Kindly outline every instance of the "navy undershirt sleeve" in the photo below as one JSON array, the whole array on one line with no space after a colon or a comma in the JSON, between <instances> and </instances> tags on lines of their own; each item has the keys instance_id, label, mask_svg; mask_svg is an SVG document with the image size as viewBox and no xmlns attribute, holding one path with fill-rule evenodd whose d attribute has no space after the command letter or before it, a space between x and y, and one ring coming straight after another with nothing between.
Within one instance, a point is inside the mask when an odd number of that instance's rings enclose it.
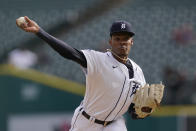
<instances>
[{"instance_id":1,"label":"navy undershirt sleeve","mask_svg":"<svg viewBox=\"0 0 196 131\"><path fill-rule=\"evenodd\" d=\"M76 62L85 68L87 68L87 62L85 57L82 51L76 49L70 46L66 43L52 36L46 32L42 29L40 28L39 32L36 35L40 38L46 42L56 51L62 56L65 58L72 60Z\"/></svg>"}]
</instances>

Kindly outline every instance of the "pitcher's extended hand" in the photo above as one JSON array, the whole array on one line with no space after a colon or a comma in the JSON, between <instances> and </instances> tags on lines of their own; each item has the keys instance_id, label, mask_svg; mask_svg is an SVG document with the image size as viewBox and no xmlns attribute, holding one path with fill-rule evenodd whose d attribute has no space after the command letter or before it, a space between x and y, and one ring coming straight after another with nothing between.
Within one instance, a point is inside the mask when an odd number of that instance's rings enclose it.
<instances>
[{"instance_id":1,"label":"pitcher's extended hand","mask_svg":"<svg viewBox=\"0 0 196 131\"><path fill-rule=\"evenodd\" d=\"M23 30L27 32L36 33L38 33L40 28L37 23L30 19L26 16L24 17L26 22L25 22L19 25L16 21L16 25Z\"/></svg>"}]
</instances>

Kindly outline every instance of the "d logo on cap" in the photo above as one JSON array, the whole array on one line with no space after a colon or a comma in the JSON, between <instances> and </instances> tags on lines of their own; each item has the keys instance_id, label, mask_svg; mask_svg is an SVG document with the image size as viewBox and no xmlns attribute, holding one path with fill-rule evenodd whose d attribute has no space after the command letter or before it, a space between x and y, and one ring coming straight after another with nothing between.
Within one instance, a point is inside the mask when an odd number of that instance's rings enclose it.
<instances>
[{"instance_id":1,"label":"d logo on cap","mask_svg":"<svg viewBox=\"0 0 196 131\"><path fill-rule=\"evenodd\" d=\"M130 36L134 36L135 34L132 30L131 24L125 21L115 21L110 28L110 36L111 36L115 33L124 32L128 33Z\"/></svg>"},{"instance_id":2,"label":"d logo on cap","mask_svg":"<svg viewBox=\"0 0 196 131\"><path fill-rule=\"evenodd\" d=\"M123 23L122 25L121 23L121 29L125 29L126 27L124 26L127 26Z\"/></svg>"}]
</instances>

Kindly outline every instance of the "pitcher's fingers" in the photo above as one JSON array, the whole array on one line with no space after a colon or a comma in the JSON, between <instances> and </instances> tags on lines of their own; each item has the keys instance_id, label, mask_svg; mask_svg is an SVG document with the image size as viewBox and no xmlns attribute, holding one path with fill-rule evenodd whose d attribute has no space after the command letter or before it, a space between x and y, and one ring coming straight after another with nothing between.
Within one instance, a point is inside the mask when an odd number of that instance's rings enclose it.
<instances>
[{"instance_id":1,"label":"pitcher's fingers","mask_svg":"<svg viewBox=\"0 0 196 131\"><path fill-rule=\"evenodd\" d=\"M144 86L143 96L143 100L147 99L149 95L148 93L149 89L149 86L145 85L147 86Z\"/></svg>"},{"instance_id":2,"label":"pitcher's fingers","mask_svg":"<svg viewBox=\"0 0 196 131\"><path fill-rule=\"evenodd\" d=\"M152 84L150 85L149 96L151 96L153 99L154 95L154 91L155 93L154 86L156 85Z\"/></svg>"},{"instance_id":3,"label":"pitcher's fingers","mask_svg":"<svg viewBox=\"0 0 196 131\"><path fill-rule=\"evenodd\" d=\"M29 23L33 22L26 16L25 15L25 20Z\"/></svg>"},{"instance_id":4,"label":"pitcher's fingers","mask_svg":"<svg viewBox=\"0 0 196 131\"><path fill-rule=\"evenodd\" d=\"M35 27L28 27L23 29L27 32L36 32L36 31Z\"/></svg>"}]
</instances>

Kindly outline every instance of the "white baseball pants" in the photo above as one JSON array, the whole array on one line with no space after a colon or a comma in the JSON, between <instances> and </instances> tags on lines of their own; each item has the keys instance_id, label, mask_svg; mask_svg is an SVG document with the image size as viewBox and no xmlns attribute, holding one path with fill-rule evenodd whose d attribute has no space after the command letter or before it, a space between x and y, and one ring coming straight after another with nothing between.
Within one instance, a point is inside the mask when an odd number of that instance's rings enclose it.
<instances>
[{"instance_id":1,"label":"white baseball pants","mask_svg":"<svg viewBox=\"0 0 196 131\"><path fill-rule=\"evenodd\" d=\"M69 131L127 131L127 130L124 119L122 118L124 117L119 118L110 124L105 127L103 125L92 122L86 118L82 115L82 111L79 111L81 107L79 106L75 111L75 112L72 119L71 127Z\"/></svg>"}]
</instances>

